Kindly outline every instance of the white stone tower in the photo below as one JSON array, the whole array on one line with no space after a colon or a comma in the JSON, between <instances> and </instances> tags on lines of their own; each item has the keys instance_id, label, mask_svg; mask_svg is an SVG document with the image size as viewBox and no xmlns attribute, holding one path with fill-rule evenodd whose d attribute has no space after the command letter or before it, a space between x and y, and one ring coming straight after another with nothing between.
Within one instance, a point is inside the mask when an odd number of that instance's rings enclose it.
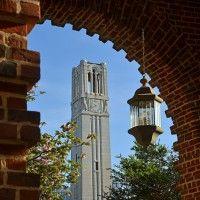
<instances>
[{"instance_id":1,"label":"white stone tower","mask_svg":"<svg viewBox=\"0 0 200 200\"><path fill-rule=\"evenodd\" d=\"M92 63L82 60L79 66L73 68L72 75L72 102L71 106L72 110L72 120L76 121L78 126L76 133L79 137L85 140L88 134L92 133L96 134L96 138L89 147L77 147L73 148L72 153L72 159L77 160L79 159L81 154L84 153L86 154L86 158L82 159L82 167L80 172L81 174L79 180L77 184L72 185L72 200L103 200L102 196L103 192L108 190L108 188L111 184L110 173L111 164L110 147L109 125L108 102L107 79L107 73L106 64L103 63L99 64Z\"/></svg>"}]
</instances>

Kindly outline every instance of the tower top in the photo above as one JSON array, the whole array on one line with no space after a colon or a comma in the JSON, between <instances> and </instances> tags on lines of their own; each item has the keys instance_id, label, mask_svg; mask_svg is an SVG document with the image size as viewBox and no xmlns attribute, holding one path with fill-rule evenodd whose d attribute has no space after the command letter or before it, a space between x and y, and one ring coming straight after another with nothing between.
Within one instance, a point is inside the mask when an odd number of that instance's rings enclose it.
<instances>
[{"instance_id":1,"label":"tower top","mask_svg":"<svg viewBox=\"0 0 200 200\"><path fill-rule=\"evenodd\" d=\"M107 88L107 64L103 62L101 63L93 63L85 60L81 60L79 65L73 68L72 73L72 102L73 102L83 97L91 97L93 96L99 98L103 98L108 99Z\"/></svg>"},{"instance_id":2,"label":"tower top","mask_svg":"<svg viewBox=\"0 0 200 200\"><path fill-rule=\"evenodd\" d=\"M79 65L76 67L83 66L88 66L86 65L90 66L94 66L92 67L98 66L96 67L101 66L103 66L101 67L107 68L107 66L106 62L96 63L90 62L86 60L81 60Z\"/></svg>"}]
</instances>

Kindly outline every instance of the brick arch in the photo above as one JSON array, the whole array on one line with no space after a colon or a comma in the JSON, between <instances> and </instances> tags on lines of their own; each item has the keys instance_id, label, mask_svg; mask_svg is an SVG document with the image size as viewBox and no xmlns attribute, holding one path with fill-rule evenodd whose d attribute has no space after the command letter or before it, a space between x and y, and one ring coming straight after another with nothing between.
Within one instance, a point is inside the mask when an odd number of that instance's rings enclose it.
<instances>
[{"instance_id":1,"label":"brick arch","mask_svg":"<svg viewBox=\"0 0 200 200\"><path fill-rule=\"evenodd\" d=\"M32 200L38 199L39 178L35 175L25 174L25 160L24 156L25 150L35 144L39 139L39 113L27 111L25 97L26 93L39 78L39 53L27 50L26 36L38 21L42 22L48 19L56 26L63 26L68 23L72 24L75 31L85 27L88 35L98 34L101 41L105 42L109 40L114 43L113 48L118 51L122 49L127 53L126 58L130 61L134 59L141 64L141 27L145 26L146 42L146 70L151 78L151 85L159 88L162 97L168 105L167 116L172 118L174 124L171 128L173 134L177 134L178 140L173 147L179 152L180 158L176 165L181 172L181 176L178 186L183 200L192 200L200 198L200 162L199 153L200 139L199 135L200 131L200 96L200 69L199 65L200 27L200 4L196 0L174 1L168 0L164 1L150 0L110 0L106 1L100 0L33 0L29 1L1 0L0 5L0 80L0 133L0 154L1 164L0 181L3 186L0 192L0 197L11 199L26 199L31 196ZM140 72L144 69L140 67Z\"/></svg>"},{"instance_id":2,"label":"brick arch","mask_svg":"<svg viewBox=\"0 0 200 200\"><path fill-rule=\"evenodd\" d=\"M169 12L171 6L175 10L184 9L183 3L172 3L172 4L165 2L161 3L153 0L144 1L116 1L115 5L111 0L106 2L100 1L68 1L65 3L55 0L50 3L47 0L42 2L41 6L42 14L41 22L47 19L51 20L52 24L58 26L65 26L65 24L69 23L73 25L73 29L78 31L82 28L86 28L86 33L90 36L97 34L99 35L99 40L105 43L108 40L113 42L113 48L117 51L122 49L127 53L126 58L130 61L135 60L139 63L142 63L142 55L141 30L144 23L146 42L146 61L148 66L146 70L152 79L151 84L160 88L164 88L158 83L161 82L160 78L168 71L175 72L178 78L181 77L181 70L178 70L179 66L181 69L184 62L190 59L190 62L194 62L198 57L198 51L194 52L192 46L188 43L186 35L181 29L173 25L173 18L174 14ZM199 4L184 2L186 11L191 7ZM147 1L145 11L144 6ZM140 70L142 73L142 66ZM179 13L181 15L183 11ZM184 18L188 19L187 16Z\"/></svg>"}]
</instances>

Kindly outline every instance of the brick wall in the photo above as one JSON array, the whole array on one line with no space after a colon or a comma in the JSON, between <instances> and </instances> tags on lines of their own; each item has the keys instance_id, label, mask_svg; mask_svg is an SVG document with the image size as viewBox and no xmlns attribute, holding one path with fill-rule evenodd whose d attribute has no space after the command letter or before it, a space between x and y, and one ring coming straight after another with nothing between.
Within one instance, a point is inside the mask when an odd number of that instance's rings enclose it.
<instances>
[{"instance_id":1,"label":"brick wall","mask_svg":"<svg viewBox=\"0 0 200 200\"><path fill-rule=\"evenodd\" d=\"M23 1L1 0L0 3L0 82L0 181L1 185L0 190L0 200L34 200L39 199L39 179L38 175L26 173L26 150L36 143L40 138L40 131L38 127L40 120L40 114L37 112L27 111L26 95L28 90L40 79L40 56L38 52L31 51L27 50L27 35L38 20L40 16L39 1Z\"/></svg>"},{"instance_id":2,"label":"brick wall","mask_svg":"<svg viewBox=\"0 0 200 200\"><path fill-rule=\"evenodd\" d=\"M25 150L35 143L39 138L39 113L26 111L25 94L39 78L39 53L26 50L26 36L40 18L41 23L47 19L51 20L53 25L62 26L68 23L73 24L73 29L78 31L82 28L86 28L86 33L91 36L97 33L100 41L105 42L109 40L113 42L113 48L118 51L122 49L127 53L126 57L130 62L134 59L141 64L142 58L141 29L145 28L147 72L151 78L152 87L158 86L162 97L168 105L167 116L172 118L174 124L171 128L172 134L177 134L178 141L173 146L180 153L179 161L175 164L182 174L176 189L181 191L182 200L191 200L200 199L200 129L200 69L199 65L200 61L199 55L200 51L200 3L195 0L176 1L166 0L105 0L41 0L41 19L39 7L39 0L0 0L0 78L0 131L1 168L0 179L3 186L0 192L0 199L26 199L31 196L33 200L38 199L38 180L37 176L24 174L25 168L25 161L24 156ZM142 65L139 69L140 73L144 70ZM21 183L17 182L20 173Z\"/></svg>"}]
</instances>

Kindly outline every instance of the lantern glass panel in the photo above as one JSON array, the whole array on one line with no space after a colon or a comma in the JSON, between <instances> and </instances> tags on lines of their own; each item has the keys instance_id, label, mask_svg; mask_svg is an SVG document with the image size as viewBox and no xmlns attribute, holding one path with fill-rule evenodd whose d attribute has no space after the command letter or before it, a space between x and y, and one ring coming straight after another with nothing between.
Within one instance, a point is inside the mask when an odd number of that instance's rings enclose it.
<instances>
[{"instance_id":1,"label":"lantern glass panel","mask_svg":"<svg viewBox=\"0 0 200 200\"><path fill-rule=\"evenodd\" d=\"M136 125L137 121L136 123L137 119L136 117L137 107L135 106L130 106L130 126L131 128L135 126L136 126Z\"/></svg>"},{"instance_id":2,"label":"lantern glass panel","mask_svg":"<svg viewBox=\"0 0 200 200\"><path fill-rule=\"evenodd\" d=\"M152 125L154 121L153 119L154 117L154 111L153 102L151 101L140 101L139 104L139 112L138 119L139 117L138 124L139 125Z\"/></svg>"},{"instance_id":3,"label":"lantern glass panel","mask_svg":"<svg viewBox=\"0 0 200 200\"><path fill-rule=\"evenodd\" d=\"M136 119L137 121L136 117L136 113L137 109L136 106L131 105L130 108L130 126L131 128L135 126L136 126Z\"/></svg>"},{"instance_id":4,"label":"lantern glass panel","mask_svg":"<svg viewBox=\"0 0 200 200\"><path fill-rule=\"evenodd\" d=\"M133 120L134 116L133 117L134 114L133 109L134 111L134 106L130 106L130 127L133 127L134 125L134 118Z\"/></svg>"},{"instance_id":5,"label":"lantern glass panel","mask_svg":"<svg viewBox=\"0 0 200 200\"><path fill-rule=\"evenodd\" d=\"M152 101L138 101L134 106L130 106L130 124L131 128L136 126L147 125L154 125L155 123L155 118L154 113L155 115L154 108L154 102Z\"/></svg>"},{"instance_id":6,"label":"lantern glass panel","mask_svg":"<svg viewBox=\"0 0 200 200\"><path fill-rule=\"evenodd\" d=\"M155 125L161 127L161 116L160 107L160 103L158 101L154 101L155 113Z\"/></svg>"}]
</instances>

